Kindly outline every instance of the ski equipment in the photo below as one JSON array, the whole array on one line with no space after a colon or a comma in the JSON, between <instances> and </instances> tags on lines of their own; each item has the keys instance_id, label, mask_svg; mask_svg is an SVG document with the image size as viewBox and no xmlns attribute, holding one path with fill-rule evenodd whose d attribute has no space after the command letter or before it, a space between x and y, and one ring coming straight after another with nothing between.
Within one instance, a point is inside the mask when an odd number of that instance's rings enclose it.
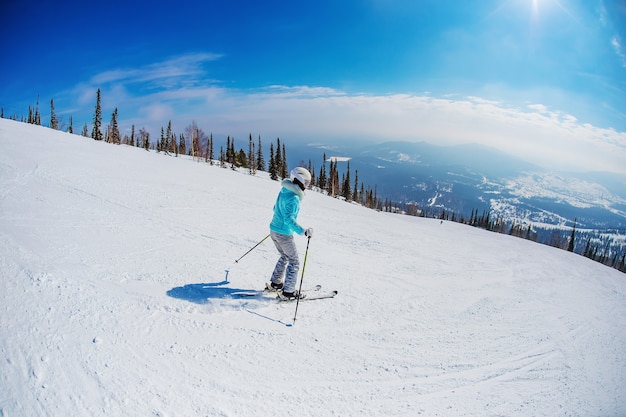
<instances>
[{"instance_id":1,"label":"ski equipment","mask_svg":"<svg viewBox=\"0 0 626 417\"><path fill-rule=\"evenodd\" d=\"M248 254L263 242L268 238L270 237L270 234L269 234L256 244L239 258L240 259L235 260L235 263L238 263L239 261L240 260Z\"/></svg>"},{"instance_id":2,"label":"ski equipment","mask_svg":"<svg viewBox=\"0 0 626 417\"><path fill-rule=\"evenodd\" d=\"M303 281L306 264L307 259L308 255L308 251L311 238L312 237L308 237L307 239L307 243L303 265L298 294L302 293L301 292ZM298 308L301 297L299 295L296 300L296 306L294 314L293 323L294 324L295 324ZM309 172L305 170L307 173Z\"/></svg>"},{"instance_id":3,"label":"ski equipment","mask_svg":"<svg viewBox=\"0 0 626 417\"><path fill-rule=\"evenodd\" d=\"M281 293L276 298L281 302L292 302L296 301L297 304L300 301L310 301L324 299L334 298L338 293L337 289L329 292L317 292L310 294L303 292L300 298L291 298L283 297Z\"/></svg>"}]
</instances>

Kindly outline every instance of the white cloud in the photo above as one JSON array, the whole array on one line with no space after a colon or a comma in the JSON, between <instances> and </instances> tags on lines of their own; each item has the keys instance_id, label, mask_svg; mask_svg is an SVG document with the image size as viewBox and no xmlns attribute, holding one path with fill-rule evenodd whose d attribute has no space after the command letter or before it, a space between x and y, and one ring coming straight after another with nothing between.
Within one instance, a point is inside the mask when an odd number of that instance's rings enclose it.
<instances>
[{"instance_id":1,"label":"white cloud","mask_svg":"<svg viewBox=\"0 0 626 417\"><path fill-rule=\"evenodd\" d=\"M194 85L205 77L206 73L203 65L211 61L218 60L222 56L217 54L203 53L196 53L171 58L164 61L143 66L144 67L129 69L116 69L105 71L96 75L90 80L90 84L94 85L101 86L111 83L122 83L129 84L152 83L153 87L158 86L165 88L172 88L177 86L189 84Z\"/></svg>"},{"instance_id":2,"label":"white cloud","mask_svg":"<svg viewBox=\"0 0 626 417\"><path fill-rule=\"evenodd\" d=\"M473 98L455 100L414 95L393 95L383 96L339 94L335 91L330 95L313 97L297 94L285 95L269 92L232 96L228 110L219 102L220 114L229 116L217 119L211 116L214 103L206 106L206 118L197 117L215 130L215 126L227 133L245 135L249 132L271 133L285 138L289 137L313 140L332 139L363 139L377 141L397 140L426 141L444 145L479 143L512 153L542 165L573 170L608 170L626 173L626 133L581 123L572 115L550 110L547 106L536 104L523 109L507 107L495 102Z\"/></svg>"},{"instance_id":3,"label":"white cloud","mask_svg":"<svg viewBox=\"0 0 626 417\"><path fill-rule=\"evenodd\" d=\"M618 36L614 36L611 41L611 43L616 53L620 59L623 66L626 68L626 54L623 49L622 44Z\"/></svg>"},{"instance_id":4,"label":"white cloud","mask_svg":"<svg viewBox=\"0 0 626 417\"><path fill-rule=\"evenodd\" d=\"M237 90L220 87L207 76L203 64L220 57L212 54L191 54L133 70L116 69L93 77L90 84L78 87L92 95L91 102L95 103L95 82L103 82L103 99L110 107L117 106L120 112L120 122L148 128L154 134L171 119L175 130L181 131L194 120L206 131L245 138L251 133L269 139L302 140L319 142L345 139L383 142L391 140L424 141L444 145L478 143L512 153L538 164L556 168L581 171L602 170L626 173L626 133L579 122L575 116L554 110L541 103L528 103L522 108L479 97L435 97L431 95L400 94L386 95L352 94L322 86L289 86L277 85L255 90Z\"/></svg>"}]
</instances>

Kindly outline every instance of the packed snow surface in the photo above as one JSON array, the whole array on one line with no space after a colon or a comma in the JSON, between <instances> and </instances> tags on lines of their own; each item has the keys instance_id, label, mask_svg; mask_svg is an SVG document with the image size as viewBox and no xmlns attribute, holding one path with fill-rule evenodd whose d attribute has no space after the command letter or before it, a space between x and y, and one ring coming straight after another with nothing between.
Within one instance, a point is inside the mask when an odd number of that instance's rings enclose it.
<instances>
[{"instance_id":1,"label":"packed snow surface","mask_svg":"<svg viewBox=\"0 0 626 417\"><path fill-rule=\"evenodd\" d=\"M254 176L179 157L93 141L87 138L8 120L0 120L0 416L11 416L625 416L626 407L626 279L622 273L572 253L459 224L378 212L307 190L299 218L302 226L314 228L304 271L303 289L320 283L322 290L339 290L335 299L300 302L294 326L295 303L280 303L270 298L235 298L233 291L262 289L278 256L269 238L237 263L233 262L267 235L274 199L281 186L261 172ZM303 260L307 238L296 237Z\"/></svg>"}]
</instances>

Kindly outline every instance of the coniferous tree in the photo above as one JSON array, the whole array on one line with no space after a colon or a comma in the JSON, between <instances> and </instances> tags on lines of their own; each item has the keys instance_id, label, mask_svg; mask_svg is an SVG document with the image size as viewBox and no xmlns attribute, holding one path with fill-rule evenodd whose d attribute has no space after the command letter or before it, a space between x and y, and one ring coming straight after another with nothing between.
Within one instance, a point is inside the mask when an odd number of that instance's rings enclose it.
<instances>
[{"instance_id":1,"label":"coniferous tree","mask_svg":"<svg viewBox=\"0 0 626 417\"><path fill-rule=\"evenodd\" d=\"M327 183L326 170L326 155L324 152L323 158L323 162L320 168L320 171L317 182L317 186L322 190L326 190Z\"/></svg>"},{"instance_id":2,"label":"coniferous tree","mask_svg":"<svg viewBox=\"0 0 626 417\"><path fill-rule=\"evenodd\" d=\"M214 143L212 133L211 131L209 138L207 142L207 155L210 165L213 165L215 157L214 156Z\"/></svg>"},{"instance_id":3,"label":"coniferous tree","mask_svg":"<svg viewBox=\"0 0 626 417\"><path fill-rule=\"evenodd\" d=\"M234 137L231 139L229 135L227 138L227 142L226 155L227 161L230 165L231 169L235 169L237 164L236 157L236 155L234 145Z\"/></svg>"},{"instance_id":4,"label":"coniferous tree","mask_svg":"<svg viewBox=\"0 0 626 417\"><path fill-rule=\"evenodd\" d=\"M346 200L347 201L351 201L351 190L350 169L350 163L348 160L347 164L346 173L344 179L343 177L342 190L342 195Z\"/></svg>"},{"instance_id":5,"label":"coniferous tree","mask_svg":"<svg viewBox=\"0 0 626 417\"><path fill-rule=\"evenodd\" d=\"M335 177L336 171L335 166L335 162L332 157L331 159L330 157L329 166L329 173L327 185L327 189L328 195L332 196L333 198L335 195Z\"/></svg>"},{"instance_id":6,"label":"coniferous tree","mask_svg":"<svg viewBox=\"0 0 626 417\"><path fill-rule=\"evenodd\" d=\"M266 167L265 166L265 162L262 150L261 137L259 134L258 140L257 155L256 162L256 166L258 171L265 171Z\"/></svg>"},{"instance_id":7,"label":"coniferous tree","mask_svg":"<svg viewBox=\"0 0 626 417\"><path fill-rule=\"evenodd\" d=\"M277 170L276 163L276 158L275 158L273 145L271 142L270 147L270 158L268 171L269 171L270 178L273 180L278 180Z\"/></svg>"},{"instance_id":8,"label":"coniferous tree","mask_svg":"<svg viewBox=\"0 0 626 417\"><path fill-rule=\"evenodd\" d=\"M178 150L180 154L185 155L186 155L187 152L186 147L186 142L185 137L183 133L180 133L179 137L179 141Z\"/></svg>"},{"instance_id":9,"label":"coniferous tree","mask_svg":"<svg viewBox=\"0 0 626 417\"><path fill-rule=\"evenodd\" d=\"M231 162L230 151L230 136L227 136L227 140L225 156L225 161L229 163Z\"/></svg>"},{"instance_id":10,"label":"coniferous tree","mask_svg":"<svg viewBox=\"0 0 626 417\"><path fill-rule=\"evenodd\" d=\"M51 109L50 124L50 128L55 129L53 130L58 130L59 126L59 122L56 115L55 110L54 101L55 100L51 99Z\"/></svg>"},{"instance_id":11,"label":"coniferous tree","mask_svg":"<svg viewBox=\"0 0 626 417\"><path fill-rule=\"evenodd\" d=\"M223 147L220 147L220 154L219 159L220 167L225 168L226 168L226 155L225 155Z\"/></svg>"},{"instance_id":12,"label":"coniferous tree","mask_svg":"<svg viewBox=\"0 0 626 417\"><path fill-rule=\"evenodd\" d=\"M281 170L281 177L284 179L289 177L289 172L286 155L285 145L283 142L282 149Z\"/></svg>"},{"instance_id":13,"label":"coniferous tree","mask_svg":"<svg viewBox=\"0 0 626 417\"><path fill-rule=\"evenodd\" d=\"M91 137L95 140L99 141L103 140L103 134L101 130L102 122L101 98L101 92L99 88L97 91L97 98L95 111L94 116L94 125L92 131Z\"/></svg>"},{"instance_id":14,"label":"coniferous tree","mask_svg":"<svg viewBox=\"0 0 626 417\"><path fill-rule=\"evenodd\" d=\"M566 249L570 252L573 252L574 250L575 232L576 227L576 223L577 219L575 217L574 224L572 230L572 232L569 240L568 249Z\"/></svg>"},{"instance_id":15,"label":"coniferous tree","mask_svg":"<svg viewBox=\"0 0 626 417\"><path fill-rule=\"evenodd\" d=\"M165 128L161 127L161 132L160 139L157 143L157 152L163 151L166 149L165 146L165 136L164 129Z\"/></svg>"},{"instance_id":16,"label":"coniferous tree","mask_svg":"<svg viewBox=\"0 0 626 417\"><path fill-rule=\"evenodd\" d=\"M308 161L307 169L311 175L311 179L310 183L312 187L313 186L316 184L315 169L311 160L310 158Z\"/></svg>"},{"instance_id":17,"label":"coniferous tree","mask_svg":"<svg viewBox=\"0 0 626 417\"><path fill-rule=\"evenodd\" d=\"M248 168L248 163L246 154L243 148L239 148L241 149L236 153L235 161L236 159L236 167L247 168Z\"/></svg>"},{"instance_id":18,"label":"coniferous tree","mask_svg":"<svg viewBox=\"0 0 626 417\"><path fill-rule=\"evenodd\" d=\"M277 138L276 149L275 148L274 161L275 173L278 178L279 176L282 180L286 177L282 176L283 171L282 162L283 161L282 156L281 147L279 138Z\"/></svg>"},{"instance_id":19,"label":"coniferous tree","mask_svg":"<svg viewBox=\"0 0 626 417\"><path fill-rule=\"evenodd\" d=\"M355 176L354 187L352 195L352 200L356 202L360 201L359 200L358 181L358 170L355 170Z\"/></svg>"},{"instance_id":20,"label":"coniferous tree","mask_svg":"<svg viewBox=\"0 0 626 417\"><path fill-rule=\"evenodd\" d=\"M165 135L164 149L162 149L166 152L174 152L175 148L175 143L173 140L173 134L172 129L171 120L169 120L166 130Z\"/></svg>"},{"instance_id":21,"label":"coniferous tree","mask_svg":"<svg viewBox=\"0 0 626 417\"><path fill-rule=\"evenodd\" d=\"M170 142L172 150L175 154L177 156L178 156L180 152L179 149L179 145L177 141L176 133L172 130L174 129L170 129Z\"/></svg>"},{"instance_id":22,"label":"coniferous tree","mask_svg":"<svg viewBox=\"0 0 626 417\"><path fill-rule=\"evenodd\" d=\"M68 133L74 134L73 123L73 119L71 115L70 116L69 120L69 124Z\"/></svg>"},{"instance_id":23,"label":"coniferous tree","mask_svg":"<svg viewBox=\"0 0 626 417\"><path fill-rule=\"evenodd\" d=\"M369 186L366 192L366 207L371 208L375 208L376 205L372 189Z\"/></svg>"},{"instance_id":24,"label":"coniferous tree","mask_svg":"<svg viewBox=\"0 0 626 417\"><path fill-rule=\"evenodd\" d=\"M135 127L134 123L131 127L131 134L129 144L132 147L136 146L135 145Z\"/></svg>"},{"instance_id":25,"label":"coniferous tree","mask_svg":"<svg viewBox=\"0 0 626 417\"><path fill-rule=\"evenodd\" d=\"M337 159L331 158L330 163L330 167L328 181L328 193L333 197L340 194L342 184L341 184L339 180L338 167L338 163Z\"/></svg>"},{"instance_id":26,"label":"coniferous tree","mask_svg":"<svg viewBox=\"0 0 626 417\"><path fill-rule=\"evenodd\" d=\"M254 143L250 132L249 139L248 160L248 164L249 174L251 175L255 175L256 173L256 167Z\"/></svg>"},{"instance_id":27,"label":"coniferous tree","mask_svg":"<svg viewBox=\"0 0 626 417\"><path fill-rule=\"evenodd\" d=\"M83 137L89 137L88 128L87 124L85 123L83 127L82 134Z\"/></svg>"},{"instance_id":28,"label":"coniferous tree","mask_svg":"<svg viewBox=\"0 0 626 417\"><path fill-rule=\"evenodd\" d=\"M109 142L115 144L120 144L121 142L120 132L119 131L117 117L118 119L118 110L116 107L112 115L110 127L110 133L111 137L109 138Z\"/></svg>"},{"instance_id":29,"label":"coniferous tree","mask_svg":"<svg viewBox=\"0 0 626 417\"><path fill-rule=\"evenodd\" d=\"M39 111L39 97L38 95L36 106L34 117L34 124L39 125L41 125L41 119Z\"/></svg>"}]
</instances>

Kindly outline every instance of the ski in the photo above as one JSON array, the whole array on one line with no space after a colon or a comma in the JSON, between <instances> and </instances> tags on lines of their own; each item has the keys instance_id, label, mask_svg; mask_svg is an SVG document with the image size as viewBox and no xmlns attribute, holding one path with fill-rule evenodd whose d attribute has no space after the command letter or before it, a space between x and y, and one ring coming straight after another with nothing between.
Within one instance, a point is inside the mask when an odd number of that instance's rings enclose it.
<instances>
[{"instance_id":1,"label":"ski","mask_svg":"<svg viewBox=\"0 0 626 417\"><path fill-rule=\"evenodd\" d=\"M236 298L261 297L265 297L274 295L279 293L276 290L272 288L270 283L266 283L266 288L262 290L246 291L238 291L230 293L230 296ZM321 285L315 285L315 286L302 291L303 294L308 293L317 292L321 290Z\"/></svg>"},{"instance_id":2,"label":"ski","mask_svg":"<svg viewBox=\"0 0 626 417\"><path fill-rule=\"evenodd\" d=\"M305 291L302 292L302 297L298 300L302 301L310 301L323 299L327 299L335 297L339 291L335 290L330 292L309 294L305 293ZM297 298L287 298L281 295L283 294L278 294L276 298L280 302L293 302L297 301Z\"/></svg>"},{"instance_id":3,"label":"ski","mask_svg":"<svg viewBox=\"0 0 626 417\"><path fill-rule=\"evenodd\" d=\"M266 282L266 287L264 291L267 292L276 293L280 292L278 290L272 287L270 282L268 282L267 284ZM316 285L312 288L306 289L301 291L304 293L306 292L317 291L321 290L321 285L317 284L319 285Z\"/></svg>"}]
</instances>

